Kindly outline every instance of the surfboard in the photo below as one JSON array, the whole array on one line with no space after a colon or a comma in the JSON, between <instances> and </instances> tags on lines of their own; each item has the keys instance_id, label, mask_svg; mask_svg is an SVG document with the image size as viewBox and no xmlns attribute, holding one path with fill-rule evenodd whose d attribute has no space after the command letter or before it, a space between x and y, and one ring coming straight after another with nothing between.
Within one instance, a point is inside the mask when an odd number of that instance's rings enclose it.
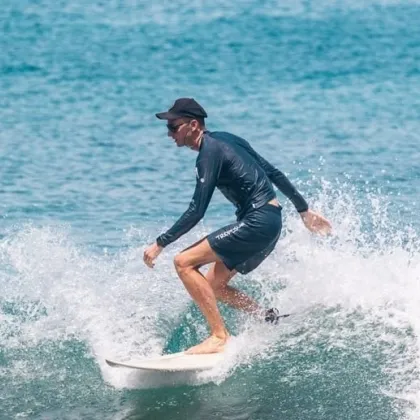
<instances>
[{"instance_id":1,"label":"surfboard","mask_svg":"<svg viewBox=\"0 0 420 420\"><path fill-rule=\"evenodd\" d=\"M124 361L123 362L105 359L106 363L111 367L136 369L143 370L169 372L177 372L200 371L212 369L218 364L222 362L225 354L221 353L193 355L188 355L184 352L180 352L148 359Z\"/></svg>"}]
</instances>

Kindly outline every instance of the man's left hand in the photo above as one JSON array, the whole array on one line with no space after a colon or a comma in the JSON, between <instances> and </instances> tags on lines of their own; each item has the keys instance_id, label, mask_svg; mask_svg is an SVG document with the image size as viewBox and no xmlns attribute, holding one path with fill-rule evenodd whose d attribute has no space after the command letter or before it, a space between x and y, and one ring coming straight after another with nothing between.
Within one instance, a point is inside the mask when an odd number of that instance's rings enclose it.
<instances>
[{"instance_id":1,"label":"man's left hand","mask_svg":"<svg viewBox=\"0 0 420 420\"><path fill-rule=\"evenodd\" d=\"M144 252L144 254L143 259L145 263L149 268L153 268L154 266L154 261L159 255L163 249L164 248L160 246L156 243L153 244L149 246L148 246Z\"/></svg>"},{"instance_id":2,"label":"man's left hand","mask_svg":"<svg viewBox=\"0 0 420 420\"><path fill-rule=\"evenodd\" d=\"M311 232L318 233L322 235L326 235L331 233L332 227L329 221L321 215L309 209L308 211L300 213L302 219L305 225Z\"/></svg>"}]
</instances>

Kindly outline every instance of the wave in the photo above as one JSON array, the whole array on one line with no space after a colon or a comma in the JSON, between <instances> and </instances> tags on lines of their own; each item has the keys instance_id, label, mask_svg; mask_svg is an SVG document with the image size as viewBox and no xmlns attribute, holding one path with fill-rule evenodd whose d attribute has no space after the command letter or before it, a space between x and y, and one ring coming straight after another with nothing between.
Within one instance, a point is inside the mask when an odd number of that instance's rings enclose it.
<instances>
[{"instance_id":1,"label":"wave","mask_svg":"<svg viewBox=\"0 0 420 420\"><path fill-rule=\"evenodd\" d=\"M58 386L60 377L67 381L60 394L62 404L72 395L87 395L89 389L101 394L105 382L113 389L157 389L174 384L192 386L213 383L240 389L240 380L244 381L251 396L260 391L273 403L276 391L286 393L291 402L295 396L310 395L323 403L325 412L340 412L331 401L332 392L349 403L356 398L360 404L351 408L356 419L358 411L374 407L393 418L417 415L419 408L419 345L420 313L418 302L420 263L420 237L416 229L390 218L385 197L372 194L363 197L363 202L350 192L344 193L325 184L315 201L315 207L330 218L334 226L334 234L326 239L314 237L306 231L295 213L286 213L285 230L277 248L261 267L249 275L236 277L233 282L268 307L274 306L293 315L277 326L268 326L221 305L222 312L234 337L228 347L226 361L214 371L169 377L111 369L104 364L105 357L124 359L143 357L182 350L206 336L207 330L203 319L176 277L172 264L173 251L162 254L156 270L149 270L142 263L142 246L123 249L113 254L95 252L78 244L68 226L18 226L6 233L0 243L0 282L3 292L0 302L0 383L11 382L13 386L8 388L10 414L20 405L13 390L46 380L44 403L48 406L47 395ZM207 230L200 226L181 241L180 248L201 236ZM308 402L304 409L314 418L322 418ZM147 243L147 228L138 232L142 243ZM249 410L257 409L250 396ZM130 238L139 239L130 231Z\"/></svg>"}]
</instances>

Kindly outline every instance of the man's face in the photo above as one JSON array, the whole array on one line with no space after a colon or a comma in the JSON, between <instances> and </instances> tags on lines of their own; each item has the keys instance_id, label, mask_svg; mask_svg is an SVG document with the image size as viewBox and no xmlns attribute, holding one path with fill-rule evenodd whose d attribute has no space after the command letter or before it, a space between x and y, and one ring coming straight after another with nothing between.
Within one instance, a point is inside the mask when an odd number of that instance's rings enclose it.
<instances>
[{"instance_id":1,"label":"man's face","mask_svg":"<svg viewBox=\"0 0 420 420\"><path fill-rule=\"evenodd\" d=\"M191 132L190 121L188 121L184 118L180 118L178 119L168 120L167 126L168 130L168 137L171 137L175 142L178 147L182 147L186 145L186 140L188 136L190 136L189 132Z\"/></svg>"}]
</instances>

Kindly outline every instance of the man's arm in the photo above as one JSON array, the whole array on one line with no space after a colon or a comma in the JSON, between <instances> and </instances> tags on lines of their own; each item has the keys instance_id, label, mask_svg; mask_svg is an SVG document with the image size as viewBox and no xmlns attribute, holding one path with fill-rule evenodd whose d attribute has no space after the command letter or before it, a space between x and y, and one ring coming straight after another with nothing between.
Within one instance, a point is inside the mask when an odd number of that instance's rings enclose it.
<instances>
[{"instance_id":1,"label":"man's arm","mask_svg":"<svg viewBox=\"0 0 420 420\"><path fill-rule=\"evenodd\" d=\"M291 200L299 213L306 227L312 232L324 235L331 233L332 227L329 221L321 215L308 208L307 202L305 200L289 180L283 173L272 165L255 151L250 145L249 147L253 155L260 165L264 170L269 178L285 196Z\"/></svg>"},{"instance_id":2,"label":"man's arm","mask_svg":"<svg viewBox=\"0 0 420 420\"><path fill-rule=\"evenodd\" d=\"M215 188L220 171L221 165L221 159L213 154L211 156L207 156L198 160L196 165L197 179L194 195L188 209L172 227L166 232L158 237L156 242L159 246L164 247L175 241L194 227L203 217L206 211Z\"/></svg>"},{"instance_id":3,"label":"man's arm","mask_svg":"<svg viewBox=\"0 0 420 420\"><path fill-rule=\"evenodd\" d=\"M307 202L286 176L286 175L276 168L250 147L253 155L257 161L264 170L272 183L288 198L290 199L299 213L305 212L309 209Z\"/></svg>"},{"instance_id":4,"label":"man's arm","mask_svg":"<svg viewBox=\"0 0 420 420\"><path fill-rule=\"evenodd\" d=\"M292 201L300 215L306 227L312 232L324 235L331 233L332 229L330 222L321 215L309 209L306 201L284 174L255 152L259 163L263 168L269 178L278 188L282 193Z\"/></svg>"}]
</instances>

